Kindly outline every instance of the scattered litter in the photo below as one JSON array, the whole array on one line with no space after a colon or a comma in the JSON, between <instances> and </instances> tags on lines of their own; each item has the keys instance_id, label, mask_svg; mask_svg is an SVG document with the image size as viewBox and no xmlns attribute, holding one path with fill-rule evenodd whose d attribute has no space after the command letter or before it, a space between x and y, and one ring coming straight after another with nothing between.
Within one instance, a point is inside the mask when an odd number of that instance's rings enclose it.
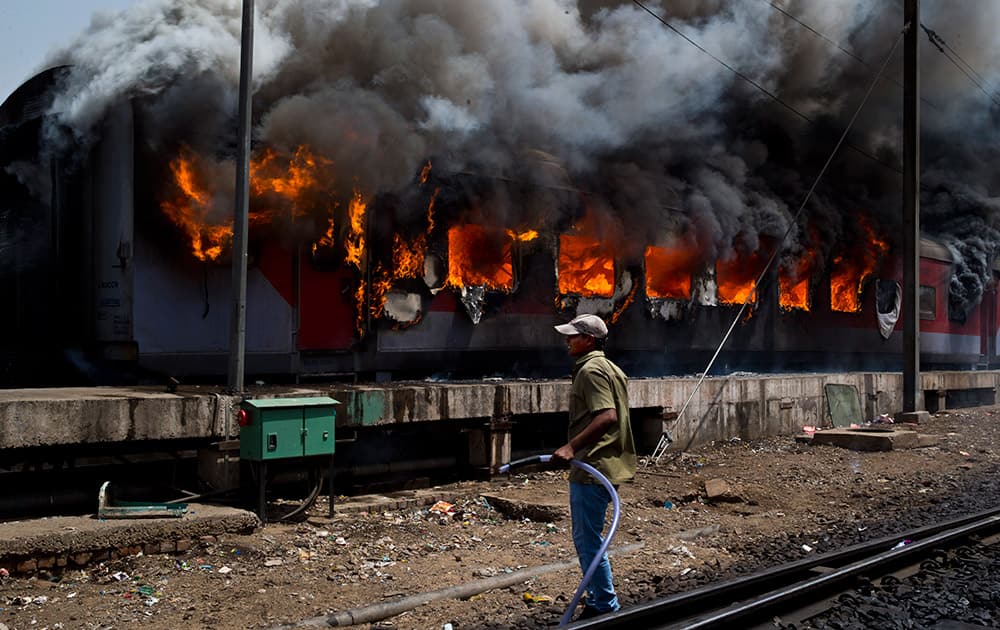
<instances>
[{"instance_id":1,"label":"scattered litter","mask_svg":"<svg viewBox=\"0 0 1000 630\"><path fill-rule=\"evenodd\" d=\"M453 504L443 501L438 501L428 510L431 512L435 512L445 514L452 514L456 512L455 507Z\"/></svg>"},{"instance_id":2,"label":"scattered litter","mask_svg":"<svg viewBox=\"0 0 1000 630\"><path fill-rule=\"evenodd\" d=\"M347 545L347 540L343 537L337 537L334 542L337 544L342 545Z\"/></svg>"},{"instance_id":3,"label":"scattered litter","mask_svg":"<svg viewBox=\"0 0 1000 630\"><path fill-rule=\"evenodd\" d=\"M533 605L545 603L549 603L553 600L551 597L542 595L535 595L529 592L524 592L522 596L523 600L529 605Z\"/></svg>"},{"instance_id":4,"label":"scattered litter","mask_svg":"<svg viewBox=\"0 0 1000 630\"><path fill-rule=\"evenodd\" d=\"M810 436L814 435L816 431L816 426L806 425L802 427L802 429L803 433Z\"/></svg>"},{"instance_id":5,"label":"scattered litter","mask_svg":"<svg viewBox=\"0 0 1000 630\"><path fill-rule=\"evenodd\" d=\"M667 500L663 502L663 508L667 509L671 509L675 506L674 505L671 501Z\"/></svg>"},{"instance_id":6,"label":"scattered litter","mask_svg":"<svg viewBox=\"0 0 1000 630\"><path fill-rule=\"evenodd\" d=\"M684 569L680 572L681 577L682 576L686 575L689 573L693 571L693 569L689 567L688 567Z\"/></svg>"},{"instance_id":7,"label":"scattered litter","mask_svg":"<svg viewBox=\"0 0 1000 630\"><path fill-rule=\"evenodd\" d=\"M129 575L122 571L111 574L111 578L117 581L124 581L129 579Z\"/></svg>"},{"instance_id":8,"label":"scattered litter","mask_svg":"<svg viewBox=\"0 0 1000 630\"><path fill-rule=\"evenodd\" d=\"M6 578L10 575L8 570L4 568L0 567L0 578Z\"/></svg>"},{"instance_id":9,"label":"scattered litter","mask_svg":"<svg viewBox=\"0 0 1000 630\"><path fill-rule=\"evenodd\" d=\"M694 554L684 545L681 545L670 548L670 552L676 555L680 555L685 556L689 558L695 558Z\"/></svg>"},{"instance_id":10,"label":"scattered litter","mask_svg":"<svg viewBox=\"0 0 1000 630\"><path fill-rule=\"evenodd\" d=\"M264 562L264 566L269 567L280 566L283 564L283 560L279 559L269 559Z\"/></svg>"},{"instance_id":11,"label":"scattered litter","mask_svg":"<svg viewBox=\"0 0 1000 630\"><path fill-rule=\"evenodd\" d=\"M231 568L227 566L222 566L218 571L218 573L223 574L227 574L231 572L232 570Z\"/></svg>"},{"instance_id":12,"label":"scattered litter","mask_svg":"<svg viewBox=\"0 0 1000 630\"><path fill-rule=\"evenodd\" d=\"M808 553L813 551L813 547L810 546L804 543L801 547L803 551L807 552Z\"/></svg>"},{"instance_id":13,"label":"scattered litter","mask_svg":"<svg viewBox=\"0 0 1000 630\"><path fill-rule=\"evenodd\" d=\"M896 544L892 549L899 549L911 543L912 541L908 539L904 539Z\"/></svg>"}]
</instances>

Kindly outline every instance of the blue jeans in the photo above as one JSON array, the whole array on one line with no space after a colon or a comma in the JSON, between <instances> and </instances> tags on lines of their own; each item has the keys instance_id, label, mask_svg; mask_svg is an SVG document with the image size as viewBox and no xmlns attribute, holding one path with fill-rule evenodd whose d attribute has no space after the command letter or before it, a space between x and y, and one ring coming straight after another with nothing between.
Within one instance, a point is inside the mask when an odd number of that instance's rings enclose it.
<instances>
[{"instance_id":1,"label":"blue jeans","mask_svg":"<svg viewBox=\"0 0 1000 630\"><path fill-rule=\"evenodd\" d=\"M604 540L602 536L607 508L611 500L608 492L601 484L590 484L570 483L570 502L572 522L572 534L582 572L585 574ZM620 607L613 585L609 559L605 552L587 588L587 605L601 612L617 611Z\"/></svg>"}]
</instances>

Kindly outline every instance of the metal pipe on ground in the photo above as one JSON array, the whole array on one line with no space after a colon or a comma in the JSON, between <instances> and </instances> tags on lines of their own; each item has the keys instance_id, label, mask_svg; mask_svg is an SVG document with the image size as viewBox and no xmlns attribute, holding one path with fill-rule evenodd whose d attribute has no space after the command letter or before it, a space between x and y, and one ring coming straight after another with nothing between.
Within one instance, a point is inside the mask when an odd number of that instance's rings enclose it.
<instances>
[{"instance_id":1,"label":"metal pipe on ground","mask_svg":"<svg viewBox=\"0 0 1000 630\"><path fill-rule=\"evenodd\" d=\"M547 573L575 568L579 568L579 561L574 559L532 568L523 569L509 574L462 584L435 591L417 594L378 604L336 612L328 616L307 619L291 625L278 626L282 629L313 627L340 627L374 622L388 618L416 608L424 604L444 599L463 599L489 590L506 587ZM634 543L609 551L609 556L630 553L644 547L644 543Z\"/></svg>"}]
</instances>

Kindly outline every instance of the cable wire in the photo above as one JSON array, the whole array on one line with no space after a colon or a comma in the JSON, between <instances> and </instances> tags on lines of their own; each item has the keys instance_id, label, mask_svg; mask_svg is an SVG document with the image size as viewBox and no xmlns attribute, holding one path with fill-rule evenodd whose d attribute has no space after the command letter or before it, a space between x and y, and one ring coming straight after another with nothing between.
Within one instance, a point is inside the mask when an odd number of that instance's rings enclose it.
<instances>
[{"instance_id":1,"label":"cable wire","mask_svg":"<svg viewBox=\"0 0 1000 630\"><path fill-rule=\"evenodd\" d=\"M632 0L633 3L683 39L740 78L754 87L769 97L777 103L798 117L811 124L816 124L815 120L798 110L775 94L709 51L692 39L680 31L655 12L650 9L640 0ZM847 147L888 169L900 175L904 174L902 169L883 161L863 148L848 142Z\"/></svg>"},{"instance_id":2,"label":"cable wire","mask_svg":"<svg viewBox=\"0 0 1000 630\"><path fill-rule=\"evenodd\" d=\"M975 85L995 104L1000 105L1000 98L996 94L988 92L984 86L985 79L953 49L933 30L922 23L920 25L926 34L930 42ZM961 64L955 59L961 60Z\"/></svg>"},{"instance_id":3,"label":"cable wire","mask_svg":"<svg viewBox=\"0 0 1000 630\"><path fill-rule=\"evenodd\" d=\"M835 47L841 52L862 64L873 71L877 69L866 60L844 47L834 40L798 18L770 0L762 0L775 10ZM920 98L923 103L936 110L941 111L940 107L923 97ZM887 77L884 78L898 87L903 88L902 83L894 77Z\"/></svg>"},{"instance_id":4,"label":"cable wire","mask_svg":"<svg viewBox=\"0 0 1000 630\"><path fill-rule=\"evenodd\" d=\"M847 135L856 121L899 44L911 24L907 24L896 39L876 75L869 86L862 100L809 189L779 242L775 245L774 250L754 284L754 290L749 293L704 371L677 416L677 421L680 420L704 381L725 344L743 315L752 299L756 296L767 273L776 259L785 241L798 224L798 220L810 199L842 145L844 145ZM658 463L670 442L668 434L664 433L652 455L644 461L646 467L653 460Z\"/></svg>"}]
</instances>

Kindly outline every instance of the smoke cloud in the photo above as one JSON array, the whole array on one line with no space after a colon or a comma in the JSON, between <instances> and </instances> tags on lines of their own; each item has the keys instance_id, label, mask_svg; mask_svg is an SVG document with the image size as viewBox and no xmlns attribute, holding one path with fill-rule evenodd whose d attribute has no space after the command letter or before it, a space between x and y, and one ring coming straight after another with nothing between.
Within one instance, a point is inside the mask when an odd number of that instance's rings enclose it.
<instances>
[{"instance_id":1,"label":"smoke cloud","mask_svg":"<svg viewBox=\"0 0 1000 630\"><path fill-rule=\"evenodd\" d=\"M440 157L452 170L515 179L543 166L525 155L544 155L564 169L571 186L597 198L591 206L619 216L629 232L657 245L679 236L696 241L707 258L749 252L783 233L903 26L901 3L775 0L775 5L851 52L847 54L763 1L648 0L647 5L685 35L788 105L780 105L632 3L591 0L258 0L255 24L254 89L254 142L288 152L304 142L333 162L342 179L372 195L404 189L429 158ZM179 142L218 152L233 132L239 71L240 3L236 0L150 0L120 14L100 14L77 40L49 61L73 66L53 105L52 144L69 134L86 147L111 105L134 97L154 124L145 125L150 145L175 146ZM924 38L921 43L926 222L929 233L943 240L957 258L951 301L959 312L978 302L1000 243L996 222L997 105ZM901 50L897 52L848 138L852 148L843 148L785 246L790 254L807 248L827 253L859 236L858 216L865 215L886 239L897 239L900 209ZM965 0L925 5L923 22L952 44L988 87L998 83L1000 4ZM535 225L544 229L565 221L565 213L528 199Z\"/></svg>"}]
</instances>

